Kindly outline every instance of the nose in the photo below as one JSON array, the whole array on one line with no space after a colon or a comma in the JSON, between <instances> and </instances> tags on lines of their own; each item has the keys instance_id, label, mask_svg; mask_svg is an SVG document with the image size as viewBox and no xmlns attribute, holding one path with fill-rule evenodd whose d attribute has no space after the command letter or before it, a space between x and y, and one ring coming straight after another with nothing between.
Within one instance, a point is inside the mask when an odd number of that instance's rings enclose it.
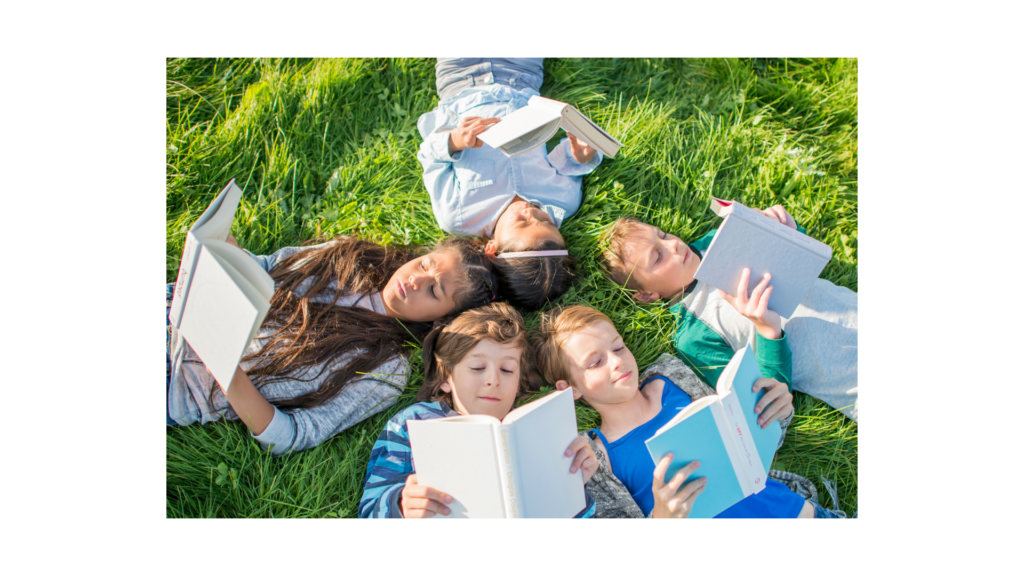
<instances>
[{"instance_id":1,"label":"nose","mask_svg":"<svg viewBox=\"0 0 1024 576\"><path fill-rule=\"evenodd\" d=\"M408 282L410 286L413 290L418 290L423 280L424 279L420 276L414 274L409 276Z\"/></svg>"},{"instance_id":2,"label":"nose","mask_svg":"<svg viewBox=\"0 0 1024 576\"><path fill-rule=\"evenodd\" d=\"M485 386L498 386L500 382L499 366L491 366L486 370Z\"/></svg>"},{"instance_id":3,"label":"nose","mask_svg":"<svg viewBox=\"0 0 1024 576\"><path fill-rule=\"evenodd\" d=\"M622 360L618 355L614 353L610 353L608 360L608 365L614 372L618 372L622 365Z\"/></svg>"}]
</instances>

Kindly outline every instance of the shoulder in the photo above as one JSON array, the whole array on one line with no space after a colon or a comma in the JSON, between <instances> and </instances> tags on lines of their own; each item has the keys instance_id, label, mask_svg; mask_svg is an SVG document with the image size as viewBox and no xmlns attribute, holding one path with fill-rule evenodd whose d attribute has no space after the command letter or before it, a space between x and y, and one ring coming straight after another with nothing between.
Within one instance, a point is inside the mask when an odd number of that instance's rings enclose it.
<instances>
[{"instance_id":1,"label":"shoulder","mask_svg":"<svg viewBox=\"0 0 1024 576\"><path fill-rule=\"evenodd\" d=\"M389 424L394 424L400 427L405 427L407 422L411 420L426 420L446 417L446 413L439 402L418 402L404 409L397 414L390 420Z\"/></svg>"},{"instance_id":2,"label":"shoulder","mask_svg":"<svg viewBox=\"0 0 1024 576\"><path fill-rule=\"evenodd\" d=\"M665 353L661 355L658 359L645 370L641 376L641 382L656 378L673 384L689 395L693 400L711 394L715 391L702 381L681 359L674 355ZM656 384L652 381L651 385Z\"/></svg>"}]
</instances>

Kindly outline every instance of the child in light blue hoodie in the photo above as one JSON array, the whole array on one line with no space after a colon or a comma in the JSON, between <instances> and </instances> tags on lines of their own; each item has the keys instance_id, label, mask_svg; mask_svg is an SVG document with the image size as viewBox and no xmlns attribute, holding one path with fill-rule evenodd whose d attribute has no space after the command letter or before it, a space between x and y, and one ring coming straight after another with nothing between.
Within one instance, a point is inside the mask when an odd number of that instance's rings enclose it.
<instances>
[{"instance_id":1,"label":"child in light blue hoodie","mask_svg":"<svg viewBox=\"0 0 1024 576\"><path fill-rule=\"evenodd\" d=\"M493 257L507 298L514 304L532 310L561 295L570 287L576 272L559 227L579 209L582 199L582 176L593 171L602 162L602 154L569 134L549 154L543 145L511 159L476 137L507 114L526 106L531 96L538 96L543 79L543 59L494 59L464 58L438 60L436 67L439 104L434 110L420 117L417 125L424 140L417 156L423 167L423 177L438 225L447 232L475 236L486 240L485 251Z\"/></svg>"}]
</instances>

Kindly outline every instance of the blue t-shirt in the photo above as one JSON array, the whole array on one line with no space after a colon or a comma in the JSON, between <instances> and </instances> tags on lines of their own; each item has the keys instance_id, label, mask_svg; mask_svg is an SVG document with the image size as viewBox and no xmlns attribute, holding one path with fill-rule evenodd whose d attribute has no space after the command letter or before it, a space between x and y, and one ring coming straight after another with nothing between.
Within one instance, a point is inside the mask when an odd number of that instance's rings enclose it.
<instances>
[{"instance_id":1,"label":"blue t-shirt","mask_svg":"<svg viewBox=\"0 0 1024 576\"><path fill-rule=\"evenodd\" d=\"M662 409L653 419L631 431L611 444L598 429L593 430L600 438L606 449L614 475L623 483L645 515L649 515L654 505L652 487L655 464L644 442L650 438L682 409L691 404L691 398L667 378L657 376L665 381L662 394ZM761 492L748 497L722 512L715 518L797 518L804 504L804 499L783 484L769 479ZM653 378L643 383L642 387L650 382Z\"/></svg>"}]
</instances>

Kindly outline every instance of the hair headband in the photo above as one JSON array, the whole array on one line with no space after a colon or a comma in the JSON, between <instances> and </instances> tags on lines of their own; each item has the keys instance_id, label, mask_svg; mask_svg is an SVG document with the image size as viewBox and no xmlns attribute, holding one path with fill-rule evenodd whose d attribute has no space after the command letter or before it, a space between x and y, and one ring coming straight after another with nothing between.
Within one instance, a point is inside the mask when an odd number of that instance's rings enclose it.
<instances>
[{"instance_id":1,"label":"hair headband","mask_svg":"<svg viewBox=\"0 0 1024 576\"><path fill-rule=\"evenodd\" d=\"M507 258L530 257L559 256L568 256L568 250L547 250L545 251L508 252L498 255L497 258Z\"/></svg>"}]
</instances>

